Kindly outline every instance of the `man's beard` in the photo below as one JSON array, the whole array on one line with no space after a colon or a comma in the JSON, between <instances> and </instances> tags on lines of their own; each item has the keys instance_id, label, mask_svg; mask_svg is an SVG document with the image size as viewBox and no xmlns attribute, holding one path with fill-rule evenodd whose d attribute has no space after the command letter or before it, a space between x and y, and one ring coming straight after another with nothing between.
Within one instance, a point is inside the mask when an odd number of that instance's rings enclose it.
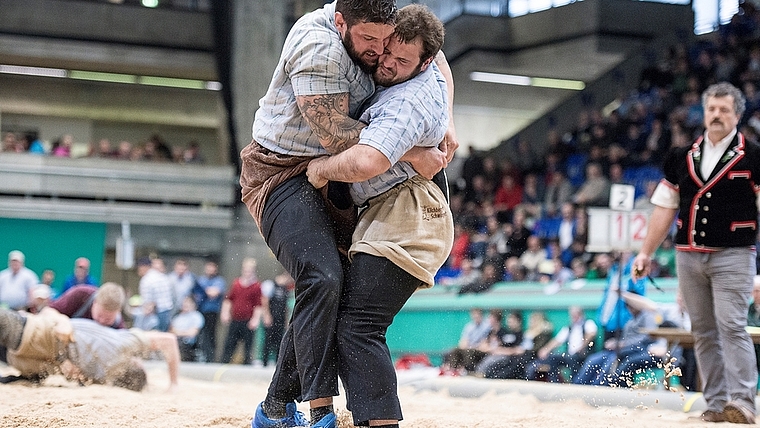
<instances>
[{"instance_id":1,"label":"man's beard","mask_svg":"<svg viewBox=\"0 0 760 428\"><path fill-rule=\"evenodd\" d=\"M356 65L364 72L370 75L372 75L377 67L377 63L373 64L367 64L361 59L361 55L357 52L351 36L350 31L346 31L345 35L342 39L343 44L349 56ZM379 56L375 56L376 58Z\"/></svg>"}]
</instances>

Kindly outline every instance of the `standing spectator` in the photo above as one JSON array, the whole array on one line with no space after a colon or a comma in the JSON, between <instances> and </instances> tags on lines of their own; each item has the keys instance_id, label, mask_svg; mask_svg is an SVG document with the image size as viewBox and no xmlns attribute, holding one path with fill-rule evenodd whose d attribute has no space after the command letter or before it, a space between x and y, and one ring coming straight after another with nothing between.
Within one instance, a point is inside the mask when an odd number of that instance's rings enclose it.
<instances>
[{"instance_id":1,"label":"standing spectator","mask_svg":"<svg viewBox=\"0 0 760 428\"><path fill-rule=\"evenodd\" d=\"M635 276L644 277L650 273L652 256L667 234L674 219L678 216L678 228L675 241L678 280L692 324L697 359L707 407L700 419L707 421L754 424L758 372L752 340L746 330L748 304L756 271L756 237L758 224L757 191L756 183L760 178L760 147L744 138L736 128L745 109L745 100L740 90L728 83L718 83L707 88L702 95L705 132L693 145L671 151L664 163L665 178L659 184L652 199L655 208L650 216L646 238L635 261Z\"/></svg>"},{"instance_id":2,"label":"standing spectator","mask_svg":"<svg viewBox=\"0 0 760 428\"><path fill-rule=\"evenodd\" d=\"M89 274L91 264L90 260L84 257L80 257L75 260L74 272L67 277L64 281L59 295L61 295L74 286L83 284L96 286L100 284Z\"/></svg>"},{"instance_id":3,"label":"standing spectator","mask_svg":"<svg viewBox=\"0 0 760 428\"><path fill-rule=\"evenodd\" d=\"M169 332L173 333L177 336L181 359L183 361L195 361L195 354L198 336L204 324L204 319L202 314L197 311L196 303L192 296L188 295L183 300L181 306L181 310L171 321Z\"/></svg>"},{"instance_id":4,"label":"standing spectator","mask_svg":"<svg viewBox=\"0 0 760 428\"><path fill-rule=\"evenodd\" d=\"M72 288L48 305L68 318L80 318L91 319L104 326L120 329L125 327L122 315L126 297L124 289L121 285L111 282L107 282L98 287L87 285L79 285Z\"/></svg>"},{"instance_id":5,"label":"standing spectator","mask_svg":"<svg viewBox=\"0 0 760 428\"><path fill-rule=\"evenodd\" d=\"M178 258L174 264L173 271L168 274L170 280L172 284L173 291L175 312L181 310L185 297L191 294L193 288L196 282L196 277L189 269L189 265L187 259L183 258Z\"/></svg>"},{"instance_id":6,"label":"standing spectator","mask_svg":"<svg viewBox=\"0 0 760 428\"><path fill-rule=\"evenodd\" d=\"M217 323L227 285L225 279L218 274L218 266L216 262L212 261L207 261L204 266L204 275L197 278L196 284L193 289L192 293L198 305L198 309L204 317L204 325L201 331L199 339L199 346L202 352L204 361L209 362L215 361Z\"/></svg>"},{"instance_id":7,"label":"standing spectator","mask_svg":"<svg viewBox=\"0 0 760 428\"><path fill-rule=\"evenodd\" d=\"M220 316L222 323L229 325L223 351L221 362L225 364L229 363L239 342L243 341L243 364L250 365L252 361L252 347L255 334L260 322L262 305L261 284L258 280L255 259L247 258L242 261L241 277L234 279L223 302Z\"/></svg>"},{"instance_id":8,"label":"standing spectator","mask_svg":"<svg viewBox=\"0 0 760 428\"><path fill-rule=\"evenodd\" d=\"M36 287L39 282L38 276L32 271L25 267L25 256L21 251L13 250L8 254L8 268L0 271L0 307L5 307L14 310L23 310L31 303L30 299L32 290Z\"/></svg>"},{"instance_id":9,"label":"standing spectator","mask_svg":"<svg viewBox=\"0 0 760 428\"><path fill-rule=\"evenodd\" d=\"M139 293L143 301L144 314L154 313L158 320L157 330L164 332L168 331L174 304L172 285L168 276L159 269L164 265L161 259L152 260L147 257L139 259L137 263L137 273L141 278L139 284Z\"/></svg>"},{"instance_id":10,"label":"standing spectator","mask_svg":"<svg viewBox=\"0 0 760 428\"><path fill-rule=\"evenodd\" d=\"M43 309L48 306L51 300L52 292L51 288L48 285L40 283L32 291L31 298L31 302L28 308L27 307L27 312L35 314L39 313Z\"/></svg>"},{"instance_id":11,"label":"standing spectator","mask_svg":"<svg viewBox=\"0 0 760 428\"><path fill-rule=\"evenodd\" d=\"M550 382L557 383L562 381L561 367L569 368L571 379L576 375L587 357L593 349L598 330L596 323L592 320L586 318L581 306L572 306L568 309L570 324L564 327L545 345L538 350L536 359L526 370L527 380L537 380L543 376ZM554 351L561 348L561 352Z\"/></svg>"},{"instance_id":12,"label":"standing spectator","mask_svg":"<svg viewBox=\"0 0 760 428\"><path fill-rule=\"evenodd\" d=\"M264 348L261 357L264 366L267 366L271 356L276 363L279 352L280 344L284 335L287 322L288 306L288 300L290 293L294 286L294 282L292 277L287 272L283 272L272 280L262 282L262 301L265 330Z\"/></svg>"}]
</instances>

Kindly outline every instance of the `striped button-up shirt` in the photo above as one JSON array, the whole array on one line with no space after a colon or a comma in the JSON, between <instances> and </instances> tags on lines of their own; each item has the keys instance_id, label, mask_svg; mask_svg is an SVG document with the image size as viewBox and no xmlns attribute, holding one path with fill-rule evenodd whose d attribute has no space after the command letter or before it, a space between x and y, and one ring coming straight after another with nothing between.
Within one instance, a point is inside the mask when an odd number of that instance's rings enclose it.
<instances>
[{"instance_id":1,"label":"striped button-up shirt","mask_svg":"<svg viewBox=\"0 0 760 428\"><path fill-rule=\"evenodd\" d=\"M369 100L360 120L370 125L361 132L359 144L365 144L375 148L385 155L392 165L388 171L364 182L354 183L351 188L351 195L356 205L361 205L369 199L385 192L393 187L417 174L410 164L398 160L413 146L432 147L439 145L442 141L449 124L446 81L434 62L427 69L414 78L403 83L386 88L379 88L376 94Z\"/></svg>"},{"instance_id":2,"label":"striped button-up shirt","mask_svg":"<svg viewBox=\"0 0 760 428\"><path fill-rule=\"evenodd\" d=\"M334 2L304 16L295 23L286 39L281 56L266 95L260 100L253 124L253 139L265 148L278 153L299 156L318 156L327 154L301 113L296 103L296 96L304 96L349 93L349 116L356 118L361 105L374 91L374 84L370 76L365 73L352 61L343 45L334 21L335 7Z\"/></svg>"}]
</instances>

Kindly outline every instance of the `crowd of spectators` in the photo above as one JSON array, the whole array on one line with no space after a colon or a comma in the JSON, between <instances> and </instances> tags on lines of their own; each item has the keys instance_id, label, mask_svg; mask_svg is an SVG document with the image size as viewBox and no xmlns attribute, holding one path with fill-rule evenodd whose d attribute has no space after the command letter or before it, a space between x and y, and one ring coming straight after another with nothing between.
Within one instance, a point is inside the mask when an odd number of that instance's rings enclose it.
<instances>
[{"instance_id":1,"label":"crowd of spectators","mask_svg":"<svg viewBox=\"0 0 760 428\"><path fill-rule=\"evenodd\" d=\"M501 281L544 281L548 292L557 292L577 278L603 278L609 265L609 255L584 251L589 235L587 207L608 207L611 184L630 184L636 188L635 209L650 209L649 197L662 176L660 163L668 149L691 144L702 132L702 110L700 94L710 84L727 81L742 89L747 99L747 108L739 127L749 141L758 141L760 135L760 19L751 2L743 2L741 12L718 31L693 43L677 43L659 53L643 71L638 87L621 96L606 109L589 108L579 112L575 126L570 130L549 129L545 141L529 141L519 136L506 142L508 157L470 149L462 163L460 178L452 187L451 203L456 231L452 254L437 278L442 285L464 292L482 292ZM674 276L674 249L668 239L656 256L656 276Z\"/></svg>"},{"instance_id":2,"label":"crowd of spectators","mask_svg":"<svg viewBox=\"0 0 760 428\"><path fill-rule=\"evenodd\" d=\"M204 164L205 160L201 153L199 143L194 140L184 145L170 145L164 138L157 134L153 134L145 141L137 144L124 140L114 144L107 138L103 138L88 145L85 157L121 160L142 161L169 162L184 164ZM3 132L0 150L4 152L27 153L57 157L69 158L73 157L74 137L70 134L65 134L48 143L41 140L36 132L9 132Z\"/></svg>"}]
</instances>

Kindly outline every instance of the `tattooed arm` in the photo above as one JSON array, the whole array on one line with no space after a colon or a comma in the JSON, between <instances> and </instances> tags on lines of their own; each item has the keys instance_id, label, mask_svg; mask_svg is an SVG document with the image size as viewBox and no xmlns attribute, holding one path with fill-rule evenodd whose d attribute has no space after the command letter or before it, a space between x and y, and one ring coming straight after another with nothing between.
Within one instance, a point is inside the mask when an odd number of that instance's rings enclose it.
<instances>
[{"instance_id":1,"label":"tattooed arm","mask_svg":"<svg viewBox=\"0 0 760 428\"><path fill-rule=\"evenodd\" d=\"M359 121L352 119L348 116L349 100L349 93L319 95L296 96L297 104L304 118L318 137L322 146L331 154L337 154L358 143L360 131L367 125Z\"/></svg>"}]
</instances>

